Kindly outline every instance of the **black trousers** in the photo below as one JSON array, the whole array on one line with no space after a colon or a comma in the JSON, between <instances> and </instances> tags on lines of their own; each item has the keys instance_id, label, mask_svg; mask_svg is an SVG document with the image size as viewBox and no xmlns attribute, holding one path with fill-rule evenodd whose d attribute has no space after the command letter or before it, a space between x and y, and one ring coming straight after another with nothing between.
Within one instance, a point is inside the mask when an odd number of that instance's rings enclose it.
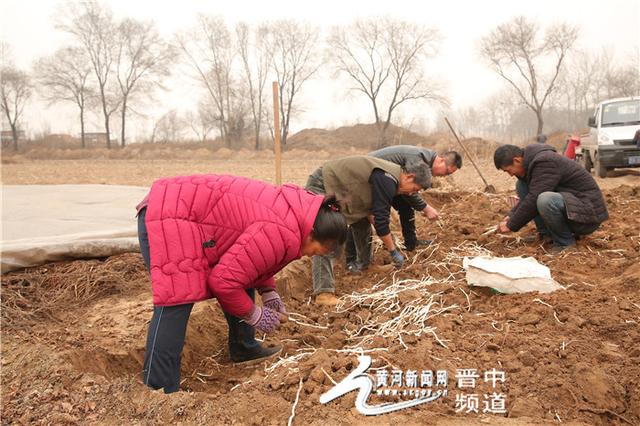
<instances>
[{"instance_id":1,"label":"black trousers","mask_svg":"<svg viewBox=\"0 0 640 426\"><path fill-rule=\"evenodd\" d=\"M165 393L179 391L180 379L181 355L183 350L187 326L193 303L175 306L154 306L153 313L148 331L143 368L143 382L148 386L154 389L164 388ZM254 351L262 345L255 339L255 328L240 319L224 312L229 327L228 342L230 355L232 359ZM145 223L146 207L140 211L138 218L138 234L141 252L147 269L150 270L150 258L148 236ZM255 297L255 289L248 289L247 293L253 301Z\"/></svg>"},{"instance_id":2,"label":"black trousers","mask_svg":"<svg viewBox=\"0 0 640 426\"><path fill-rule=\"evenodd\" d=\"M367 217L349 227L345 248L346 258L347 263L358 261L364 267L369 265L371 257L371 236L370 227ZM416 245L417 241L415 222L415 211L407 201L405 196L399 195L393 198L392 203L392 207L398 211L405 246L409 249L414 249ZM369 230L369 234L364 230L367 226Z\"/></svg>"}]
</instances>

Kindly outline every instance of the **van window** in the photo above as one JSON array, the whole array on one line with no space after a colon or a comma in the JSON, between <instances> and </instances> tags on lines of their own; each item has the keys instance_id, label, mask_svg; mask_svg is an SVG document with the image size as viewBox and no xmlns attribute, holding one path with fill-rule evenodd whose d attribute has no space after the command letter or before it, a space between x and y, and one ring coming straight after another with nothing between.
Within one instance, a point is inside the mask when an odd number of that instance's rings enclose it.
<instances>
[{"instance_id":1,"label":"van window","mask_svg":"<svg viewBox=\"0 0 640 426\"><path fill-rule=\"evenodd\" d=\"M640 124L640 100L631 100L629 101L616 102L603 105L601 127L609 126L618 126Z\"/></svg>"}]
</instances>

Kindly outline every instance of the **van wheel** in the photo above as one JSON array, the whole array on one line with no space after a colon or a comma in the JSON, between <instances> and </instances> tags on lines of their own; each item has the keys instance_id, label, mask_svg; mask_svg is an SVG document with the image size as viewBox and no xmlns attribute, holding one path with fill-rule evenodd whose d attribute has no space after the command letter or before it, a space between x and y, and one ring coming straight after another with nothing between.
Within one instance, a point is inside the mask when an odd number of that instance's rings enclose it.
<instances>
[{"instance_id":1,"label":"van wheel","mask_svg":"<svg viewBox=\"0 0 640 426\"><path fill-rule=\"evenodd\" d=\"M599 155L596 155L595 160L595 170L598 177L602 178L606 178L607 174L607 168L603 166L599 159Z\"/></svg>"}]
</instances>

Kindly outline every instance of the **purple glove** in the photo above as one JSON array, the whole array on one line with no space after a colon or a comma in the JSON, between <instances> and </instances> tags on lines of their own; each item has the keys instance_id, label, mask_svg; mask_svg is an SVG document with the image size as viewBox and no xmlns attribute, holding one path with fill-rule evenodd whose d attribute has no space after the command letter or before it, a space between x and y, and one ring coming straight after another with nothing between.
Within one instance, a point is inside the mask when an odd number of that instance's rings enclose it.
<instances>
[{"instance_id":1,"label":"purple glove","mask_svg":"<svg viewBox=\"0 0 640 426\"><path fill-rule=\"evenodd\" d=\"M261 294L263 306L286 315L288 314L285 306L282 300L276 291L268 291Z\"/></svg>"},{"instance_id":2,"label":"purple glove","mask_svg":"<svg viewBox=\"0 0 640 426\"><path fill-rule=\"evenodd\" d=\"M267 307L261 308L255 305L254 305L250 313L242 318L246 323L265 333L271 333L277 329L280 324L280 320L279 313Z\"/></svg>"}]
</instances>

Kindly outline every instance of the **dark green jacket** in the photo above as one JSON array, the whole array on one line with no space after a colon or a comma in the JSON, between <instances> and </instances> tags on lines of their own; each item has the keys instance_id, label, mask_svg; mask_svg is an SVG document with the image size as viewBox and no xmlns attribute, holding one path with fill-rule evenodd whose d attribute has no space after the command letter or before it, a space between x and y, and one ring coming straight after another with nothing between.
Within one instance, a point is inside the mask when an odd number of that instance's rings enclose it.
<instances>
[{"instance_id":1,"label":"dark green jacket","mask_svg":"<svg viewBox=\"0 0 640 426\"><path fill-rule=\"evenodd\" d=\"M380 169L390 174L398 183L402 169L399 165L380 159L364 155L352 156L326 162L322 168L322 175L326 194L335 196L343 204L343 212L350 225L368 216L372 206L371 184L369 182L370 176L375 169Z\"/></svg>"}]
</instances>

